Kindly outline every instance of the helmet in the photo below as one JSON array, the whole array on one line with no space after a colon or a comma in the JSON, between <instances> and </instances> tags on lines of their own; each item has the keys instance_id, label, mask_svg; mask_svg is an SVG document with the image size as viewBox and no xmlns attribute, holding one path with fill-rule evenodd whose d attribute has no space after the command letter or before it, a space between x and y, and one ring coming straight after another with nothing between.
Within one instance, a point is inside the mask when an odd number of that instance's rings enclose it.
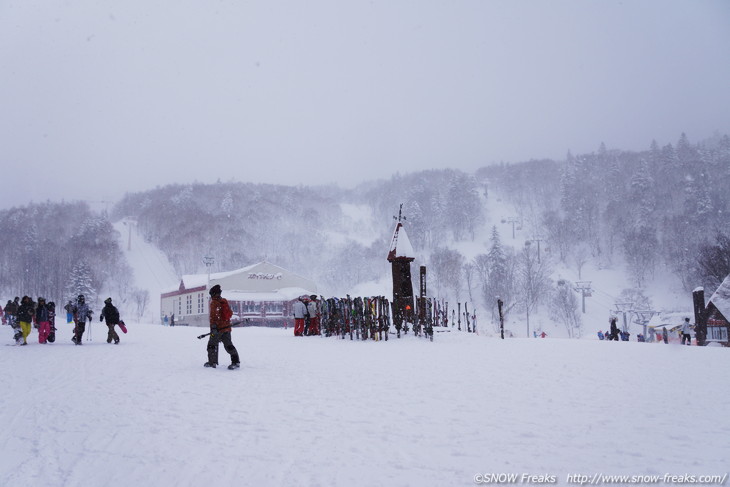
<instances>
[{"instance_id":1,"label":"helmet","mask_svg":"<svg viewBox=\"0 0 730 487\"><path fill-rule=\"evenodd\" d=\"M77 301L80 302L84 302L85 300L85 296L83 294L79 294L81 295L78 295Z\"/></svg>"},{"instance_id":2,"label":"helmet","mask_svg":"<svg viewBox=\"0 0 730 487\"><path fill-rule=\"evenodd\" d=\"M106 304L110 304L112 303L112 299L113 298L109 297L103 302Z\"/></svg>"}]
</instances>

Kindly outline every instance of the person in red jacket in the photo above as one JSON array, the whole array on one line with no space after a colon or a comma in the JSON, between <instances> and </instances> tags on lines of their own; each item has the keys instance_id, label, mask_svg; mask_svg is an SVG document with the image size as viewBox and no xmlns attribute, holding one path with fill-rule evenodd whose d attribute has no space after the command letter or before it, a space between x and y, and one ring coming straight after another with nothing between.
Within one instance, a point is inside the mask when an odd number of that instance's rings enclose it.
<instances>
[{"instance_id":1,"label":"person in red jacket","mask_svg":"<svg viewBox=\"0 0 730 487\"><path fill-rule=\"evenodd\" d=\"M231 324L230 320L233 314L227 300L221 296L222 290L220 285L214 285L209 292L211 298L209 306L209 319L211 332L207 346L208 360L203 367L215 368L218 364L218 346L221 341L226 351L230 354L232 363L227 367L230 369L235 369L240 367L240 361L238 353L231 340Z\"/></svg>"}]
</instances>

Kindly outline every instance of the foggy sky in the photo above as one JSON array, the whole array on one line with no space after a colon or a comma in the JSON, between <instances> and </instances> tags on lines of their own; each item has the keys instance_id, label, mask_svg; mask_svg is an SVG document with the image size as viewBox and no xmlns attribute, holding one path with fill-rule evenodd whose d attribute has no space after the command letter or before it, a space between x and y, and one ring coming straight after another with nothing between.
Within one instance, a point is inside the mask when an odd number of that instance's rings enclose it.
<instances>
[{"instance_id":1,"label":"foggy sky","mask_svg":"<svg viewBox=\"0 0 730 487\"><path fill-rule=\"evenodd\" d=\"M210 1L176 0L0 0L0 208L47 200L117 200L126 191L140 191L171 183L243 181L289 184L353 183L424 169L452 167L470 171L484 165L593 152L603 141L609 149L644 150L654 138L660 145L675 144L683 131L693 144L717 132L730 133L730 2L697 0L575 1L404 0Z\"/></svg>"}]
</instances>

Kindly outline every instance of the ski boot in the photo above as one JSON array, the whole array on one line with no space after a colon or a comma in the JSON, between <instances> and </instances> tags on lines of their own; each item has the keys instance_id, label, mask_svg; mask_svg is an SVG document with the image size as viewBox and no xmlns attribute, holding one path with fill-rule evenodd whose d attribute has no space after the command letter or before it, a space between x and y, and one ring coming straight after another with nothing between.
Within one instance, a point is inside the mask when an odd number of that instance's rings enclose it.
<instances>
[{"instance_id":1,"label":"ski boot","mask_svg":"<svg viewBox=\"0 0 730 487\"><path fill-rule=\"evenodd\" d=\"M230 364L228 367L229 370L232 370L240 368L240 363L235 362L235 363Z\"/></svg>"},{"instance_id":2,"label":"ski boot","mask_svg":"<svg viewBox=\"0 0 730 487\"><path fill-rule=\"evenodd\" d=\"M204 367L209 368L215 368L218 366L215 363L207 362L205 364L204 362Z\"/></svg>"}]
</instances>

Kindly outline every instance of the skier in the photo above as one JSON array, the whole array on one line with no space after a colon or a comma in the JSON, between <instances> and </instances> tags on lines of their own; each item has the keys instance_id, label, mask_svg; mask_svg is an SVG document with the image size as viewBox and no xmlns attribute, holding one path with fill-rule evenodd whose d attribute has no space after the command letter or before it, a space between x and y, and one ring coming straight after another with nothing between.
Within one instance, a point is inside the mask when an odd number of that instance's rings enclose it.
<instances>
[{"instance_id":1,"label":"skier","mask_svg":"<svg viewBox=\"0 0 730 487\"><path fill-rule=\"evenodd\" d=\"M690 319L686 317L685 321L682 325L681 330L681 336L682 334L681 342L684 346L685 342L689 347L691 344L691 333L692 329L690 323Z\"/></svg>"},{"instance_id":2,"label":"skier","mask_svg":"<svg viewBox=\"0 0 730 487\"><path fill-rule=\"evenodd\" d=\"M119 324L120 318L119 311L112 303L112 298L108 297L104 302L105 304L100 316L100 321L106 320L106 324L108 328L107 344L113 341L115 344L119 344L120 339L115 330L115 326Z\"/></svg>"},{"instance_id":3,"label":"skier","mask_svg":"<svg viewBox=\"0 0 730 487\"><path fill-rule=\"evenodd\" d=\"M51 331L50 316L50 311L44 297L38 297L38 304L35 312L34 321L38 329L38 339L40 344L45 344Z\"/></svg>"},{"instance_id":4,"label":"skier","mask_svg":"<svg viewBox=\"0 0 730 487\"><path fill-rule=\"evenodd\" d=\"M27 345L27 338L31 332L31 324L33 320L34 308L34 304L29 296L24 296L21 300L17 316L22 333L23 343L20 345Z\"/></svg>"},{"instance_id":5,"label":"skier","mask_svg":"<svg viewBox=\"0 0 730 487\"><path fill-rule=\"evenodd\" d=\"M240 367L240 361L238 353L231 340L231 326L230 319L233 314L227 300L221 296L222 290L220 285L215 285L210 289L209 293L211 297L209 309L209 319L211 332L207 346L208 360L203 367L215 368L218 364L218 346L220 342L223 342L225 350L230 354L232 363L227 368L232 370Z\"/></svg>"},{"instance_id":6,"label":"skier","mask_svg":"<svg viewBox=\"0 0 730 487\"><path fill-rule=\"evenodd\" d=\"M294 336L303 336L304 332L305 320L305 316L307 312L307 308L302 295L301 297L295 301L292 306L292 311L295 321L294 332Z\"/></svg>"},{"instance_id":7,"label":"skier","mask_svg":"<svg viewBox=\"0 0 730 487\"><path fill-rule=\"evenodd\" d=\"M74 323L75 323L74 334L71 341L77 345L82 345L82 337L84 332L87 319L90 321L93 320L93 313L85 301L85 296L81 294L77 297L77 303L72 308Z\"/></svg>"}]
</instances>

